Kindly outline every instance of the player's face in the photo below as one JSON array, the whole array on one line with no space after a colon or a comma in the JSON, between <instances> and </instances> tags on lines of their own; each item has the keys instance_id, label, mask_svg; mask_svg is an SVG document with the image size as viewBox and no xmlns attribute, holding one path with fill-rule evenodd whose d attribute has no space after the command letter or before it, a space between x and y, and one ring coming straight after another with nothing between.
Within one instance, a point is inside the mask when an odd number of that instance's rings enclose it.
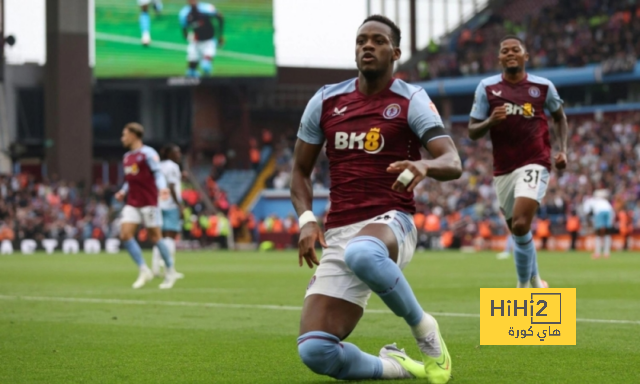
<instances>
[{"instance_id":1,"label":"player's face","mask_svg":"<svg viewBox=\"0 0 640 384\"><path fill-rule=\"evenodd\" d=\"M498 58L504 70L509 73L516 73L524 70L525 62L529 60L529 56L520 42L514 39L509 39L502 42L501 44Z\"/></svg>"},{"instance_id":2,"label":"player's face","mask_svg":"<svg viewBox=\"0 0 640 384\"><path fill-rule=\"evenodd\" d=\"M193 6L197 5L198 1L199 0L189 0L187 1L189 5Z\"/></svg>"},{"instance_id":3,"label":"player's face","mask_svg":"<svg viewBox=\"0 0 640 384\"><path fill-rule=\"evenodd\" d=\"M130 148L137 137L131 132L127 129L125 127L122 132L121 141L123 145L123 147L128 149Z\"/></svg>"},{"instance_id":4,"label":"player's face","mask_svg":"<svg viewBox=\"0 0 640 384\"><path fill-rule=\"evenodd\" d=\"M370 21L360 26L356 40L356 61L359 71L367 77L375 77L380 76L393 69L393 63L399 59L401 53L399 48L393 46L391 38L392 32L390 27L382 23L375 21Z\"/></svg>"},{"instance_id":5,"label":"player's face","mask_svg":"<svg viewBox=\"0 0 640 384\"><path fill-rule=\"evenodd\" d=\"M169 155L169 159L176 163L180 163L181 159L181 151L179 147L175 147L170 151Z\"/></svg>"}]
</instances>

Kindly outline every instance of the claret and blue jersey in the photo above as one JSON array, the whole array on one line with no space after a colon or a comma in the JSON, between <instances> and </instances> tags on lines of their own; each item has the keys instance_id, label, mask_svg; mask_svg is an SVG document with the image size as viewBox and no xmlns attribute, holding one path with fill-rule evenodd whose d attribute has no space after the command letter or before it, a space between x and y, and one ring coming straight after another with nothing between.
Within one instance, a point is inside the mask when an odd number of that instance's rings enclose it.
<instances>
[{"instance_id":1,"label":"claret and blue jersey","mask_svg":"<svg viewBox=\"0 0 640 384\"><path fill-rule=\"evenodd\" d=\"M423 88L408 84L398 79L392 80L384 91L372 96L363 95L358 89L358 79L352 79L341 83L322 87L309 102L303 115L297 138L311 144L326 144L326 152L330 162L331 187L330 194L331 206L327 221L327 228L338 227L367 219L392 210L414 213L415 205L412 193L392 191L391 187L398 176L385 171L392 162L404 160L420 160L422 141L434 139L443 135L443 123L436 108Z\"/></svg>"},{"instance_id":2,"label":"claret and blue jersey","mask_svg":"<svg viewBox=\"0 0 640 384\"><path fill-rule=\"evenodd\" d=\"M506 106L507 119L490 129L490 135L493 146L494 166L494 175L498 176L510 173L516 169L529 164L539 164L550 170L551 149L547 118L544 109L555 112L561 107L563 102L553 84L548 79L528 74L523 80L514 84L504 80L503 75L496 75L482 80L476 89L474 102L470 115L473 119L486 120L497 106Z\"/></svg>"},{"instance_id":3,"label":"claret and blue jersey","mask_svg":"<svg viewBox=\"0 0 640 384\"><path fill-rule=\"evenodd\" d=\"M158 154L154 149L148 146L143 146L140 149L128 152L124 155L123 162L125 177L125 184L122 189L127 193L127 200L126 204L135 207L157 206L159 190L167 188L166 180L160 169L160 162Z\"/></svg>"}]
</instances>

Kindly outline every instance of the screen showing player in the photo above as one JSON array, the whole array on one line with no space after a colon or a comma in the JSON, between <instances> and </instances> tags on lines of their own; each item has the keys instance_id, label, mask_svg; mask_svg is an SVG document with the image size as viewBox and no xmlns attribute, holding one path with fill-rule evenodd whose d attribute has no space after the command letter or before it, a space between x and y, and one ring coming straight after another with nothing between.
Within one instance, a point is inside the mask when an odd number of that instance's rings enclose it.
<instances>
[{"instance_id":1,"label":"screen showing player","mask_svg":"<svg viewBox=\"0 0 640 384\"><path fill-rule=\"evenodd\" d=\"M192 78L223 77L268 77L276 75L275 52L273 41L273 0L95 0L95 76L99 78L124 78L135 77L162 78L186 76Z\"/></svg>"}]
</instances>

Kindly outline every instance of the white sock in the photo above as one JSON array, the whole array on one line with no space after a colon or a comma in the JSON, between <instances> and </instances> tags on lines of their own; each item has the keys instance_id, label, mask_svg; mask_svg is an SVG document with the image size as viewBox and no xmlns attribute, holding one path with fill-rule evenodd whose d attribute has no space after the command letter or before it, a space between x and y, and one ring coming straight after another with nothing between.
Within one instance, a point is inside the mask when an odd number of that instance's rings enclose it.
<instances>
[{"instance_id":1,"label":"white sock","mask_svg":"<svg viewBox=\"0 0 640 384\"><path fill-rule=\"evenodd\" d=\"M162 238L165 243L175 263L176 244L174 239L169 237Z\"/></svg>"},{"instance_id":2,"label":"white sock","mask_svg":"<svg viewBox=\"0 0 640 384\"><path fill-rule=\"evenodd\" d=\"M523 283L518 280L517 284L517 288L528 288L530 287L529 282L525 282Z\"/></svg>"},{"instance_id":3,"label":"white sock","mask_svg":"<svg viewBox=\"0 0 640 384\"><path fill-rule=\"evenodd\" d=\"M139 267L139 271L142 272L149 271L150 273L150 271L149 267L145 264L143 264L143 265Z\"/></svg>"},{"instance_id":4,"label":"white sock","mask_svg":"<svg viewBox=\"0 0 640 384\"><path fill-rule=\"evenodd\" d=\"M158 248L155 246L153 247L152 256L152 269L153 273L160 273L161 267L165 265Z\"/></svg>"},{"instance_id":5,"label":"white sock","mask_svg":"<svg viewBox=\"0 0 640 384\"><path fill-rule=\"evenodd\" d=\"M598 256L601 252L602 244L602 237L600 236L596 236L595 243L595 249L594 253Z\"/></svg>"},{"instance_id":6,"label":"white sock","mask_svg":"<svg viewBox=\"0 0 640 384\"><path fill-rule=\"evenodd\" d=\"M437 333L438 325L437 321L429 314L425 312L420 322L416 325L410 327L413 335L416 339L419 348L421 352L435 358L439 357L442 352L442 347Z\"/></svg>"},{"instance_id":7,"label":"white sock","mask_svg":"<svg viewBox=\"0 0 640 384\"><path fill-rule=\"evenodd\" d=\"M386 359L380 359L382 366L382 372L381 379L396 379L404 377L403 373L403 369L399 363L395 363Z\"/></svg>"},{"instance_id":8,"label":"white sock","mask_svg":"<svg viewBox=\"0 0 640 384\"><path fill-rule=\"evenodd\" d=\"M426 337L430 333L436 331L437 327L437 321L428 313L424 312L424 314L420 322L415 325L410 327L412 333L415 338L421 338Z\"/></svg>"},{"instance_id":9,"label":"white sock","mask_svg":"<svg viewBox=\"0 0 640 384\"><path fill-rule=\"evenodd\" d=\"M608 255L610 254L611 246L611 237L610 235L606 235L604 238L604 252L603 250L604 255Z\"/></svg>"}]
</instances>

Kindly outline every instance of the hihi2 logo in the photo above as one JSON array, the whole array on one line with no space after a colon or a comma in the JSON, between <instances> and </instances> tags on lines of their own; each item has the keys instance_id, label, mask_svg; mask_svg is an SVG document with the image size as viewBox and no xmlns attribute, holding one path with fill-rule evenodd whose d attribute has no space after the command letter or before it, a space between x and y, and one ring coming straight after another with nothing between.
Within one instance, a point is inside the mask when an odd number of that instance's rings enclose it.
<instances>
[{"instance_id":1,"label":"hihi2 logo","mask_svg":"<svg viewBox=\"0 0 640 384\"><path fill-rule=\"evenodd\" d=\"M480 293L480 345L576 345L576 288L543 289L501 288L481 288Z\"/></svg>"}]
</instances>

